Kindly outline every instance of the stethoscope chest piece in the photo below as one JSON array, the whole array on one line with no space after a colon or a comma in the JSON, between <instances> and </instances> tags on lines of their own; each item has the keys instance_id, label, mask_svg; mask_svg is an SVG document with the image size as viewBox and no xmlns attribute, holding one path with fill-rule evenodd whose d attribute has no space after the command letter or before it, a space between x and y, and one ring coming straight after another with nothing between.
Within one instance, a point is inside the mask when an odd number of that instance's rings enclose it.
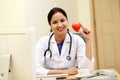
<instances>
[{"instance_id":1,"label":"stethoscope chest piece","mask_svg":"<svg viewBox=\"0 0 120 80\"><path fill-rule=\"evenodd\" d=\"M70 55L69 55L65 58L69 61L71 60L71 59Z\"/></svg>"}]
</instances>

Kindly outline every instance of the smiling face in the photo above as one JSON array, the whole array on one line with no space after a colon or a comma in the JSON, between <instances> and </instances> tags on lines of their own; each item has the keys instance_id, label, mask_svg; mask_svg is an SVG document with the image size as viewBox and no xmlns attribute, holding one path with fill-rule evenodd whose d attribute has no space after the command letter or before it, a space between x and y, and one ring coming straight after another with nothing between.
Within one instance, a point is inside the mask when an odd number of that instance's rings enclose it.
<instances>
[{"instance_id":1,"label":"smiling face","mask_svg":"<svg viewBox=\"0 0 120 80\"><path fill-rule=\"evenodd\" d=\"M61 36L59 35L65 35L67 30L68 22L67 18L60 12L56 12L52 17L50 23L51 28L55 35Z\"/></svg>"}]
</instances>

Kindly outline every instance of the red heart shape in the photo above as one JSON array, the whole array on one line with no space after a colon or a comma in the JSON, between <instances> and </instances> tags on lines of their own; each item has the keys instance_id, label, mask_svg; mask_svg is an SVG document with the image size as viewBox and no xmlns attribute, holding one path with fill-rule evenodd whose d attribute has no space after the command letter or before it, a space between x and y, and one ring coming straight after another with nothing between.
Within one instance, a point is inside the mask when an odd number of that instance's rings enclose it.
<instances>
[{"instance_id":1,"label":"red heart shape","mask_svg":"<svg viewBox=\"0 0 120 80\"><path fill-rule=\"evenodd\" d=\"M73 22L72 27L77 33L79 31L82 25L79 23L74 23Z\"/></svg>"}]
</instances>

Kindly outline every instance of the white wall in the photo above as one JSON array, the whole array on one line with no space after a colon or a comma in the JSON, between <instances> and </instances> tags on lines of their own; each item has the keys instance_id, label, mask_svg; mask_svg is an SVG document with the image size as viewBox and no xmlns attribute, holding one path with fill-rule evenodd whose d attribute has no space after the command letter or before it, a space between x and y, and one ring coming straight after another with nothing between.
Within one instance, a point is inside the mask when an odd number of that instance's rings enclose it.
<instances>
[{"instance_id":1,"label":"white wall","mask_svg":"<svg viewBox=\"0 0 120 80\"><path fill-rule=\"evenodd\" d=\"M0 29L0 55L6 54L10 54L12 55L10 61L10 65L9 80L34 80L32 79L34 75L33 74L34 69L33 66L34 66L33 63L33 47L31 46L35 46L32 44L34 43L30 41L33 40L30 38L33 38L30 30L26 29L26 30L21 29L23 30L17 29L19 30L15 29ZM2 74L6 75L4 71L5 71L5 67L1 72L0 70L0 74ZM4 79L4 75L2 79L1 78L1 77L0 75L0 80L4 80L8 80L9 79ZM1 64L3 65L6 63Z\"/></svg>"},{"instance_id":2,"label":"white wall","mask_svg":"<svg viewBox=\"0 0 120 80\"><path fill-rule=\"evenodd\" d=\"M25 27L25 22L24 7L24 0L0 0L0 28L16 28L20 27L21 28Z\"/></svg>"},{"instance_id":3,"label":"white wall","mask_svg":"<svg viewBox=\"0 0 120 80\"><path fill-rule=\"evenodd\" d=\"M27 32L28 30L26 26L26 21L24 0L0 0L0 55L5 54L12 54L12 56L10 64L11 66L10 65L11 72L9 74L9 80L33 80L30 78L34 77L32 75L33 67L32 69L33 63L32 65L33 54L31 50L32 50L31 45L31 32L28 36L29 33ZM0 72L0 74L5 72L3 71L4 72Z\"/></svg>"},{"instance_id":4,"label":"white wall","mask_svg":"<svg viewBox=\"0 0 120 80\"><path fill-rule=\"evenodd\" d=\"M47 15L51 8L53 8L55 6L61 7L65 10L68 15L70 25L69 26L71 29L71 23L73 22L77 22L78 20L78 15L77 4L77 0L26 0L25 3L25 9L26 21L26 25L29 26L35 26L36 30L37 41L41 36L46 35L49 33L50 28L47 21Z\"/></svg>"},{"instance_id":5,"label":"white wall","mask_svg":"<svg viewBox=\"0 0 120 80\"><path fill-rule=\"evenodd\" d=\"M54 7L55 6L61 7L67 12L69 20L69 27L71 30L71 24L76 22L80 22L84 25L89 27L91 25L90 14L90 9L89 0L0 0L0 28L23 28L33 26L36 28L37 40L42 36L47 34L48 33L50 28L47 21L47 15L50 9Z\"/></svg>"},{"instance_id":6,"label":"white wall","mask_svg":"<svg viewBox=\"0 0 120 80\"><path fill-rule=\"evenodd\" d=\"M65 10L68 15L69 21L69 27L72 32L73 30L71 28L71 24L76 22L80 22L84 25L86 26L90 26L90 19L89 0L0 0L0 28L23 28L33 26L36 28L36 40L38 40L41 36L45 35L49 32L50 28L47 21L47 15L50 9L54 7L55 6L61 7Z\"/></svg>"},{"instance_id":7,"label":"white wall","mask_svg":"<svg viewBox=\"0 0 120 80\"><path fill-rule=\"evenodd\" d=\"M91 15L91 9L90 0L78 0L78 13L79 21L85 26L89 28L91 28L91 21L92 21L91 17L92 13Z\"/></svg>"}]
</instances>

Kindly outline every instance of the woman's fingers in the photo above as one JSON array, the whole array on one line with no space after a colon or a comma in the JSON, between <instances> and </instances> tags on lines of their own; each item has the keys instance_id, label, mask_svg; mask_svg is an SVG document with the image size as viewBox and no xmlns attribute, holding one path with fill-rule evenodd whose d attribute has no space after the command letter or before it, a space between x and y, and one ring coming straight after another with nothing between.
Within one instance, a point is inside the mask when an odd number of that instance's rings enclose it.
<instances>
[{"instance_id":1,"label":"woman's fingers","mask_svg":"<svg viewBox=\"0 0 120 80\"><path fill-rule=\"evenodd\" d=\"M83 36L85 38L85 42L86 41L91 39L91 31L83 29L85 30L83 31L79 31Z\"/></svg>"},{"instance_id":2,"label":"woman's fingers","mask_svg":"<svg viewBox=\"0 0 120 80\"><path fill-rule=\"evenodd\" d=\"M78 72L78 68L71 68L67 69L68 74L77 74Z\"/></svg>"},{"instance_id":3,"label":"woman's fingers","mask_svg":"<svg viewBox=\"0 0 120 80\"><path fill-rule=\"evenodd\" d=\"M79 30L79 33L81 33L85 39L85 41L87 41L91 39L91 31L86 27L84 27L81 23L81 28L83 29Z\"/></svg>"},{"instance_id":4,"label":"woman's fingers","mask_svg":"<svg viewBox=\"0 0 120 80\"><path fill-rule=\"evenodd\" d=\"M90 30L82 25L81 26L81 27L84 33L86 34L90 33Z\"/></svg>"}]
</instances>

